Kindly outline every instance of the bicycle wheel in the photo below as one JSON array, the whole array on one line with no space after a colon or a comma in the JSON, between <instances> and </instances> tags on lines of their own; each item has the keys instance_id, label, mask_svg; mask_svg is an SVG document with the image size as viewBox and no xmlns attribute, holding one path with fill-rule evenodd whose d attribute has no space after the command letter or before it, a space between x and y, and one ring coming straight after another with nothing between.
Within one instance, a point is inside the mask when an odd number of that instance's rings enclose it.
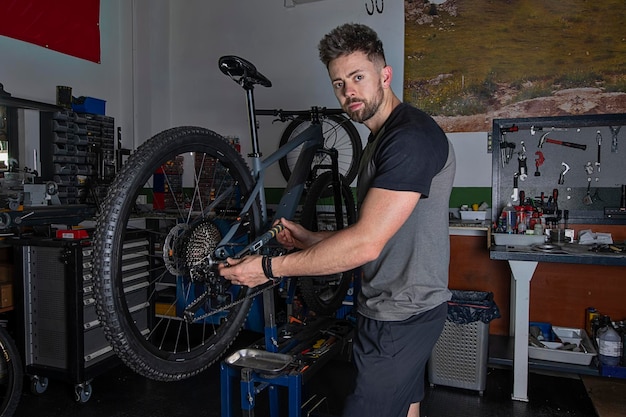
<instances>
[{"instance_id":1,"label":"bicycle wheel","mask_svg":"<svg viewBox=\"0 0 626 417\"><path fill-rule=\"evenodd\" d=\"M332 172L326 172L316 179L307 193L301 216L301 224L306 228L313 231L334 230L353 224L356 220L356 209L352 191L345 180L341 180L341 204L343 216L340 223L335 211L335 201L333 190ZM345 298L351 282L356 274L356 269L345 272L326 276L298 277L298 284L303 300L309 309L313 310L319 315L330 315L336 312Z\"/></svg>"},{"instance_id":2,"label":"bicycle wheel","mask_svg":"<svg viewBox=\"0 0 626 417\"><path fill-rule=\"evenodd\" d=\"M15 411L19 402L22 393L23 375L21 359L14 341L7 331L0 326L0 417L11 417Z\"/></svg>"},{"instance_id":3,"label":"bicycle wheel","mask_svg":"<svg viewBox=\"0 0 626 417\"><path fill-rule=\"evenodd\" d=\"M94 282L98 314L108 340L117 354L130 368L149 378L166 381L177 380L197 374L217 360L238 334L246 318L252 301L247 288L234 286L216 274L206 258L218 248L230 256L243 248L252 239L259 227L260 209L257 201L252 202L248 211L238 217L254 184L246 162L224 138L209 130L196 127L177 127L159 134L140 146L129 158L111 186L98 219L94 239ZM138 228L150 237L145 256L149 262L149 274L135 272L130 259ZM221 242L229 231L236 231L228 242Z\"/></svg>"},{"instance_id":4,"label":"bicycle wheel","mask_svg":"<svg viewBox=\"0 0 626 417\"><path fill-rule=\"evenodd\" d=\"M324 149L337 149L338 156L339 173L344 176L348 185L357 177L358 167L362 153L362 145L360 135L351 121L342 114L326 116L323 120ZM281 136L280 146L284 145L290 140L309 127L311 121L299 117L289 123ZM298 147L284 157L279 160L280 169L284 179L288 180L302 148ZM329 168L321 169L315 169L316 166L331 164L330 157L325 154L317 154L312 164L317 176L324 172L329 171Z\"/></svg>"}]
</instances>

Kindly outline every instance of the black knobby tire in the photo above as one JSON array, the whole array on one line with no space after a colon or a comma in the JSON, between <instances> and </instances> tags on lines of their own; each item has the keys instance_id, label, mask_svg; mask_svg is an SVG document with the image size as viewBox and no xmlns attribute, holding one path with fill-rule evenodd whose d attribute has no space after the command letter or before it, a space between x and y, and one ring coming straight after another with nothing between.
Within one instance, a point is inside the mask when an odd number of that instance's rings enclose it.
<instances>
[{"instance_id":1,"label":"black knobby tire","mask_svg":"<svg viewBox=\"0 0 626 417\"><path fill-rule=\"evenodd\" d=\"M0 327L0 401L0 417L11 417L14 413L18 405L22 393L23 383L23 373L22 362L17 348L13 339L4 328Z\"/></svg>"},{"instance_id":2,"label":"black knobby tire","mask_svg":"<svg viewBox=\"0 0 626 417\"><path fill-rule=\"evenodd\" d=\"M192 252L190 238L202 227L209 231L229 228L253 187L253 180L246 162L224 138L209 130L196 127L177 127L160 133L143 144L129 158L110 187L97 222L94 240L93 268L97 310L107 338L116 353L131 369L148 378L165 381L179 380L199 373L216 361L231 344L239 332L247 316L252 300L246 297L250 290L230 285L224 292L229 298L220 305L202 304L205 314L238 300L243 301L208 319L195 322L183 321L185 307L209 284L190 281L185 256ZM149 275L129 271L127 243L133 234L137 215L143 212L156 219L158 227L148 232L147 257L149 261ZM258 200L244 216L242 229L236 233L238 247L246 244L259 229L260 215ZM203 235L198 234L192 243L201 248L204 243ZM207 209L209 201L220 200L219 206ZM186 173L191 172L193 179L186 178ZM212 253L216 245L205 250Z\"/></svg>"},{"instance_id":3,"label":"black knobby tire","mask_svg":"<svg viewBox=\"0 0 626 417\"><path fill-rule=\"evenodd\" d=\"M362 153L362 144L360 136L354 124L345 116L339 114L326 116L322 121L322 127L324 138L324 149L336 149L338 153L339 173L345 177L347 184L351 184L358 174L358 167ZM304 118L299 117L290 122L282 133L280 140L280 146L284 145L299 133L306 129L312 123ZM279 160L279 166L284 179L288 181L297 160L301 147L298 147L284 157ZM323 164L330 165L330 156L323 154L318 154L314 160L312 166ZM329 170L325 169L315 172L316 177Z\"/></svg>"},{"instance_id":4,"label":"black knobby tire","mask_svg":"<svg viewBox=\"0 0 626 417\"><path fill-rule=\"evenodd\" d=\"M341 305L345 298L351 283L357 273L354 269L342 273L326 276L299 277L298 284L303 300L307 307L319 315L333 315ZM339 223L334 211L333 182L331 172L326 172L316 179L308 191L302 211L300 223L306 228L313 231L328 230L338 230ZM342 178L341 183L341 199L343 215L342 226L346 227L356 222L356 207L352 191L346 180Z\"/></svg>"}]
</instances>

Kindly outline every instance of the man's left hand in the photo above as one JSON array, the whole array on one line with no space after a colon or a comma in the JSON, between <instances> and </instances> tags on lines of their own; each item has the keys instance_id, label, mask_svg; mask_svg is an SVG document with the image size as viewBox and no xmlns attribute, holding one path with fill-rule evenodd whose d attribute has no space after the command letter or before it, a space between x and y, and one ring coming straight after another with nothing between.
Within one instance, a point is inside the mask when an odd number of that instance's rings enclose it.
<instances>
[{"instance_id":1,"label":"man's left hand","mask_svg":"<svg viewBox=\"0 0 626 417\"><path fill-rule=\"evenodd\" d=\"M250 255L239 259L228 258L225 263L219 264L218 268L219 274L236 285L246 286L251 288L266 283L268 279L263 272L261 262L262 256L258 255Z\"/></svg>"}]
</instances>

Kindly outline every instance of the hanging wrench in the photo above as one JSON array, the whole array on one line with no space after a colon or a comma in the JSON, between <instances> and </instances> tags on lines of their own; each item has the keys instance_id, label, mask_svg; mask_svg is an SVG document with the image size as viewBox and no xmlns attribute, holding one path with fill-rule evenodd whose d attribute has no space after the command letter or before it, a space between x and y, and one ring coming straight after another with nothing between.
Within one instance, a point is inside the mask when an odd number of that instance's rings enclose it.
<instances>
[{"instance_id":1,"label":"hanging wrench","mask_svg":"<svg viewBox=\"0 0 626 417\"><path fill-rule=\"evenodd\" d=\"M567 163L563 162L562 163L562 170L559 176L558 183L559 184L561 185L564 184L564 177L566 173L570 170L570 166Z\"/></svg>"},{"instance_id":2,"label":"hanging wrench","mask_svg":"<svg viewBox=\"0 0 626 417\"><path fill-rule=\"evenodd\" d=\"M618 151L618 140L617 136L621 128L621 126L614 127L610 126L610 127L612 134L612 141L611 152L613 153L617 153Z\"/></svg>"},{"instance_id":3,"label":"hanging wrench","mask_svg":"<svg viewBox=\"0 0 626 417\"><path fill-rule=\"evenodd\" d=\"M597 147L597 160L595 164L596 165L598 174L600 171L601 151L602 137L600 131L598 130L596 135Z\"/></svg>"},{"instance_id":4,"label":"hanging wrench","mask_svg":"<svg viewBox=\"0 0 626 417\"><path fill-rule=\"evenodd\" d=\"M524 182L527 177L527 166L526 159L527 161L526 153L526 149L523 141L522 140L520 144L522 148L522 151L518 153L518 167L519 179Z\"/></svg>"}]
</instances>

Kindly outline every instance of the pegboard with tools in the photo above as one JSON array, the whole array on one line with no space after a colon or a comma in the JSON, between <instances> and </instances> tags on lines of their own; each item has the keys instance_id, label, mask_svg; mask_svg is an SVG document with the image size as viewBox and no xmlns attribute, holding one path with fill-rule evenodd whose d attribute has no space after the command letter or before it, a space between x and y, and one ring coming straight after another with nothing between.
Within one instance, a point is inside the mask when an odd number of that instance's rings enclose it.
<instances>
[{"instance_id":1,"label":"pegboard with tools","mask_svg":"<svg viewBox=\"0 0 626 417\"><path fill-rule=\"evenodd\" d=\"M509 202L514 206L532 206L534 210L561 219L565 213L568 223L601 224L626 224L626 126L626 114L595 115L528 118L494 119L492 129L493 149L492 205L498 214Z\"/></svg>"}]
</instances>

